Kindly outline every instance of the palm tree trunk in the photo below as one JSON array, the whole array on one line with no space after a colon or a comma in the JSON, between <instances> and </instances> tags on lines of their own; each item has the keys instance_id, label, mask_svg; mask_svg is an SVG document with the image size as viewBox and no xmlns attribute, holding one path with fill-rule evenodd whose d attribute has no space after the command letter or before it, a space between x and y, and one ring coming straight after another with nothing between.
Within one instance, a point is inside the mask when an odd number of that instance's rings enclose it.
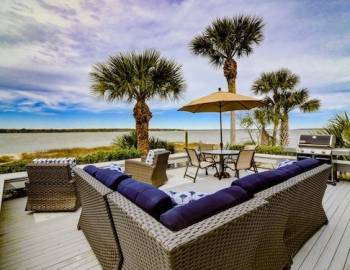
<instances>
[{"instance_id":1,"label":"palm tree trunk","mask_svg":"<svg viewBox=\"0 0 350 270\"><path fill-rule=\"evenodd\" d=\"M237 68L237 64L235 60L231 58L227 58L225 61L223 69L224 75L226 79L228 84L228 88L229 92L234 93L236 93L236 86ZM236 142L236 121L235 112L232 111L230 115L230 143L233 144Z\"/></svg>"},{"instance_id":2,"label":"palm tree trunk","mask_svg":"<svg viewBox=\"0 0 350 270\"><path fill-rule=\"evenodd\" d=\"M281 119L280 137L280 143L282 147L284 147L288 145L289 137L289 118L287 113L284 113Z\"/></svg>"},{"instance_id":3,"label":"palm tree trunk","mask_svg":"<svg viewBox=\"0 0 350 270\"><path fill-rule=\"evenodd\" d=\"M144 100L140 100L136 102L133 112L134 112L134 116L136 123L136 127L137 141L138 149L141 153L143 155L147 155L147 154L149 150L149 138L148 134L149 126L149 122L152 117L152 114L148 106Z\"/></svg>"},{"instance_id":4,"label":"palm tree trunk","mask_svg":"<svg viewBox=\"0 0 350 270\"><path fill-rule=\"evenodd\" d=\"M277 132L280 120L279 118L280 118L279 114L276 113L278 112L275 112L273 118L273 128L271 142L274 147L277 143Z\"/></svg>"},{"instance_id":5,"label":"palm tree trunk","mask_svg":"<svg viewBox=\"0 0 350 270\"><path fill-rule=\"evenodd\" d=\"M260 137L261 135L260 140L260 144L263 145L269 145L269 136L268 132L267 132L265 127L262 127Z\"/></svg>"}]
</instances>

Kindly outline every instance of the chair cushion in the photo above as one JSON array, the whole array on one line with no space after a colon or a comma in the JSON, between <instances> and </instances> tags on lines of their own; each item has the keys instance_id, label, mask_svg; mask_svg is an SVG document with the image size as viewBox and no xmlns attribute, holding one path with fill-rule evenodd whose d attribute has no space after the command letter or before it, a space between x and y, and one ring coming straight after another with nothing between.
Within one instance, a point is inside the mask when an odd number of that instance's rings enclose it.
<instances>
[{"instance_id":1,"label":"chair cushion","mask_svg":"<svg viewBox=\"0 0 350 270\"><path fill-rule=\"evenodd\" d=\"M130 176L126 174L119 172L120 171L105 169L97 168L97 171L96 171L94 176L95 178L106 186L115 191L116 191L119 184L124 180L130 178Z\"/></svg>"},{"instance_id":2,"label":"chair cushion","mask_svg":"<svg viewBox=\"0 0 350 270\"><path fill-rule=\"evenodd\" d=\"M73 157L69 157L67 158L38 158L33 160L32 162L35 164L69 164L72 170L76 165L76 159Z\"/></svg>"},{"instance_id":3,"label":"chair cushion","mask_svg":"<svg viewBox=\"0 0 350 270\"><path fill-rule=\"evenodd\" d=\"M308 158L310 159L306 159L298 161L295 163L293 163L304 171L302 172L305 172L312 169L317 167L317 166L321 165L321 162L319 160L315 159L314 159Z\"/></svg>"},{"instance_id":4,"label":"chair cushion","mask_svg":"<svg viewBox=\"0 0 350 270\"><path fill-rule=\"evenodd\" d=\"M66 158L37 158L32 161L34 165L35 164L68 164L70 167L71 171L71 175L74 176L74 174L72 170L76 165L76 159L73 157L68 157Z\"/></svg>"},{"instance_id":5,"label":"chair cushion","mask_svg":"<svg viewBox=\"0 0 350 270\"><path fill-rule=\"evenodd\" d=\"M246 191L238 186L234 186L232 187L226 188L197 200L191 202L191 203L178 207L173 208L162 214L160 218L161 223L171 230L176 231L180 230L205 219L214 215L222 211L239 204L251 198Z\"/></svg>"},{"instance_id":6,"label":"chair cushion","mask_svg":"<svg viewBox=\"0 0 350 270\"><path fill-rule=\"evenodd\" d=\"M146 158L145 163L149 165L153 166L154 164L155 155L165 152L166 152L166 149L162 148L158 148L160 149L155 149L149 150L149 151Z\"/></svg>"},{"instance_id":7,"label":"chair cushion","mask_svg":"<svg viewBox=\"0 0 350 270\"><path fill-rule=\"evenodd\" d=\"M95 175L98 170L98 168L96 166L92 165L87 165L89 166L85 166L83 169L83 170L92 176L96 176Z\"/></svg>"},{"instance_id":8,"label":"chair cushion","mask_svg":"<svg viewBox=\"0 0 350 270\"><path fill-rule=\"evenodd\" d=\"M248 192L251 196L255 194L256 193L268 188L280 183L287 179L287 178L278 171L276 170L272 170L270 171L266 171L258 173L248 175L232 182L231 186L238 186L242 188Z\"/></svg>"},{"instance_id":9,"label":"chair cushion","mask_svg":"<svg viewBox=\"0 0 350 270\"><path fill-rule=\"evenodd\" d=\"M139 182L133 179L128 179L120 183L117 190L121 194L141 208L146 212L155 218L159 220L160 215L165 212L171 208L173 204L171 199L165 192L158 189L151 185L145 183Z\"/></svg>"}]
</instances>

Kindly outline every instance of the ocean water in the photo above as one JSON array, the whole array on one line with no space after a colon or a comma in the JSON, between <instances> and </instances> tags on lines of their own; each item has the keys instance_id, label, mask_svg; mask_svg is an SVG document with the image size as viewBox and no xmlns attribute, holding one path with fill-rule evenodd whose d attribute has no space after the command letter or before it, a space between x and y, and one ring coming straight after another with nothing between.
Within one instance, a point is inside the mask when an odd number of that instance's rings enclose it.
<instances>
[{"instance_id":1,"label":"ocean water","mask_svg":"<svg viewBox=\"0 0 350 270\"><path fill-rule=\"evenodd\" d=\"M129 132L74 132L70 133L20 133L0 134L0 155L7 154L17 154L25 152L41 151L53 149L57 149L79 147L90 147L107 146L111 144L114 139ZM189 142L195 142L214 143L219 144L220 136L219 130L188 130ZM149 135L161 139L173 142L184 142L185 138L185 131L151 131ZM298 140L300 134L311 134L317 131L310 129L298 129L296 130L290 130L289 147L296 147ZM249 135L246 130L237 130L237 143L249 141ZM229 143L229 130L223 130L223 136L224 144Z\"/></svg>"}]
</instances>

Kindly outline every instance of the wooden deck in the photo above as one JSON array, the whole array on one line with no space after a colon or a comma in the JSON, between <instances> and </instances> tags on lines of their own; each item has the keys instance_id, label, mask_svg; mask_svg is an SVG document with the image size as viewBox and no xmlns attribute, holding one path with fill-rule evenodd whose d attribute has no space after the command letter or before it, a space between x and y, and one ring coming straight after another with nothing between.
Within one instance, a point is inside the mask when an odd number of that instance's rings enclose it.
<instances>
[{"instance_id":1,"label":"wooden deck","mask_svg":"<svg viewBox=\"0 0 350 270\"><path fill-rule=\"evenodd\" d=\"M24 211L26 198L4 201L0 216L0 269L102 269L99 264L82 232L76 229L80 212L70 213L28 213ZM295 257L292 269L303 269L307 270L316 269L350 269L350 183L342 182L335 187L328 186L324 199L324 204L329 220L329 224L320 229L303 247ZM220 182L210 176L206 178L202 173L196 184L193 184L194 189L205 190L213 186L218 190L233 180L227 179ZM190 181L182 178L183 168L169 170L170 179L167 188L173 189L180 189L179 185L192 183Z\"/></svg>"}]
</instances>

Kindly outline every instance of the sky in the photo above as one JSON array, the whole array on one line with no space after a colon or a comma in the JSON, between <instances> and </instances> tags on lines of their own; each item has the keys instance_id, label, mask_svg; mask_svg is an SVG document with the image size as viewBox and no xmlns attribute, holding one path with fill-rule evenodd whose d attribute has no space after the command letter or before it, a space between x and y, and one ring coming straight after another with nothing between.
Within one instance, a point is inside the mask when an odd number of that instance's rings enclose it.
<instances>
[{"instance_id":1,"label":"sky","mask_svg":"<svg viewBox=\"0 0 350 270\"><path fill-rule=\"evenodd\" d=\"M149 102L153 115L150 128L218 128L218 114L193 114L176 111L179 107L195 98L211 93L219 87L226 89L226 83L222 70L210 65L207 59L190 53L188 43L216 18L243 14L261 16L265 23L264 40L249 57L238 59L237 89L240 94L251 95L251 85L262 72L273 71L283 67L288 68L300 76L301 81L299 86L309 88L312 97L321 99L322 108L316 113L305 114L295 111L291 113L290 128L311 128L322 127L337 113L349 110L350 104L350 1L326 1L298 0L292 1L252 0L190 0L186 1L166 0L162 1L120 0L2 0L0 8L0 128L112 128L135 127L132 112L133 105L124 101L109 103L91 94L89 74L93 65L121 52L138 51L148 48L159 50L162 56L170 58L182 65L187 88L181 99L175 102L155 100ZM224 127L229 127L228 115L224 116Z\"/></svg>"}]
</instances>

